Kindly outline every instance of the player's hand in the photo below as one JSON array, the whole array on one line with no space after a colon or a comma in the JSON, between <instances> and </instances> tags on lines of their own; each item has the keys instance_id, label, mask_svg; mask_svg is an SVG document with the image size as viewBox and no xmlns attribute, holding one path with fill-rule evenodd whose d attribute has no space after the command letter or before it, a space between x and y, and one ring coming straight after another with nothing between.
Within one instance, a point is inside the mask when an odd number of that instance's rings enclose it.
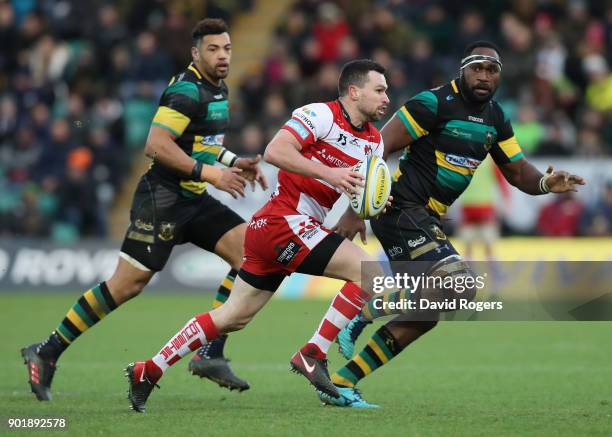
<instances>
[{"instance_id":1,"label":"player's hand","mask_svg":"<svg viewBox=\"0 0 612 437\"><path fill-rule=\"evenodd\" d=\"M348 195L358 192L356 186L364 187L364 178L361 174L354 171L350 168L341 168L329 168L326 173L323 179L331 185L339 189Z\"/></svg>"},{"instance_id":2,"label":"player's hand","mask_svg":"<svg viewBox=\"0 0 612 437\"><path fill-rule=\"evenodd\" d=\"M221 178L216 183L212 184L218 189L226 192L236 199L238 196L245 197L244 190L248 181L239 174L244 170L234 167L230 168L225 168L221 170Z\"/></svg>"},{"instance_id":3,"label":"player's hand","mask_svg":"<svg viewBox=\"0 0 612 437\"><path fill-rule=\"evenodd\" d=\"M242 170L241 174L250 184L253 192L255 191L256 183L258 183L264 192L268 187L268 182L259 165L262 157L259 153L255 158L248 158L242 157L236 160L234 167Z\"/></svg>"},{"instance_id":4,"label":"player's hand","mask_svg":"<svg viewBox=\"0 0 612 437\"><path fill-rule=\"evenodd\" d=\"M576 185L585 185L585 180L579 176L571 174L565 171L561 171L553 172L553 166L549 165L546 173L550 175L545 182L550 191L554 193L562 193L570 191L577 192Z\"/></svg>"},{"instance_id":5,"label":"player's hand","mask_svg":"<svg viewBox=\"0 0 612 437\"><path fill-rule=\"evenodd\" d=\"M352 241L358 232L363 244L367 244L365 221L357 216L357 215L352 209L348 208L346 212L341 217L337 223L331 230Z\"/></svg>"},{"instance_id":6,"label":"player's hand","mask_svg":"<svg viewBox=\"0 0 612 437\"><path fill-rule=\"evenodd\" d=\"M387 200L386 205L382 212L382 214L386 213L389 207L390 208L392 206L393 196L390 195Z\"/></svg>"}]
</instances>

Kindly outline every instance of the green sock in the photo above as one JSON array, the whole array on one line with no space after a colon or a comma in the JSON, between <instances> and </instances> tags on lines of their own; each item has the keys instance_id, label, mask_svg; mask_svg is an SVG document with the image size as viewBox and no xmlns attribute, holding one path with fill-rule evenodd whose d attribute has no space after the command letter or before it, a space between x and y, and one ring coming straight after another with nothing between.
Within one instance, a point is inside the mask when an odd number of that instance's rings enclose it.
<instances>
[{"instance_id":1,"label":"green sock","mask_svg":"<svg viewBox=\"0 0 612 437\"><path fill-rule=\"evenodd\" d=\"M55 331L51 335L49 339L54 341L46 342L41 348L45 354L57 357L73 342L84 332L93 326L111 312L118 307L111 295L105 282L103 282L84 293L70 309ZM58 338L64 347L56 347ZM54 350L45 350L50 348Z\"/></svg>"},{"instance_id":2,"label":"green sock","mask_svg":"<svg viewBox=\"0 0 612 437\"><path fill-rule=\"evenodd\" d=\"M331 380L335 385L345 387L354 387L359 381L385 364L401 352L402 348L386 327L382 326L372 337L362 351L352 359L343 367L331 376Z\"/></svg>"},{"instance_id":3,"label":"green sock","mask_svg":"<svg viewBox=\"0 0 612 437\"><path fill-rule=\"evenodd\" d=\"M229 296L238 272L237 270L231 269L226 276L218 288L216 296L213 302L213 309L219 308L222 304L226 302Z\"/></svg>"}]
</instances>

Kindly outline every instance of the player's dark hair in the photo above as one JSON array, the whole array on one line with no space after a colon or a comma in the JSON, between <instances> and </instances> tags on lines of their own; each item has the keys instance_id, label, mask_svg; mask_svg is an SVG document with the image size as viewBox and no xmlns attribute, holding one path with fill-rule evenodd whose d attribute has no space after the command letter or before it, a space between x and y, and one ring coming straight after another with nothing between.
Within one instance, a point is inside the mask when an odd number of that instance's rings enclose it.
<instances>
[{"instance_id":1,"label":"player's dark hair","mask_svg":"<svg viewBox=\"0 0 612 437\"><path fill-rule=\"evenodd\" d=\"M229 31L228 27L226 23L223 19L217 18L205 18L196 24L192 31L192 38L193 46L197 46L197 45L205 35L218 35Z\"/></svg>"},{"instance_id":2,"label":"player's dark hair","mask_svg":"<svg viewBox=\"0 0 612 437\"><path fill-rule=\"evenodd\" d=\"M350 85L355 85L362 88L367 80L367 76L370 71L374 71L385 75L385 68L376 62L368 59L359 59L357 60L351 61L345 64L342 68L339 79L338 86L339 95L343 96L347 94Z\"/></svg>"},{"instance_id":3,"label":"player's dark hair","mask_svg":"<svg viewBox=\"0 0 612 437\"><path fill-rule=\"evenodd\" d=\"M462 58L470 55L474 49L479 48L489 48L495 50L497 54L501 57L501 53L498 46L492 42L485 40L480 40L471 43L466 46L463 53Z\"/></svg>"}]
</instances>

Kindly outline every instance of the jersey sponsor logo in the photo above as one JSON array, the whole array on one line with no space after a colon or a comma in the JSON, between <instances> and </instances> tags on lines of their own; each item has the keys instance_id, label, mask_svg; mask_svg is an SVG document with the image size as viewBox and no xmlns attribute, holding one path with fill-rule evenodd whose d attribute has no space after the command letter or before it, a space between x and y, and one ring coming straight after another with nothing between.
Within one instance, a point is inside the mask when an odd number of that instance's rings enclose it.
<instances>
[{"instance_id":1,"label":"jersey sponsor logo","mask_svg":"<svg viewBox=\"0 0 612 437\"><path fill-rule=\"evenodd\" d=\"M452 95L447 95L446 98L447 101L450 101L454 99L454 96Z\"/></svg>"},{"instance_id":2,"label":"jersey sponsor logo","mask_svg":"<svg viewBox=\"0 0 612 437\"><path fill-rule=\"evenodd\" d=\"M176 224L175 223L165 222L161 222L159 230L158 236L161 240L166 241L172 240L174 237L174 232Z\"/></svg>"},{"instance_id":3,"label":"jersey sponsor logo","mask_svg":"<svg viewBox=\"0 0 612 437\"><path fill-rule=\"evenodd\" d=\"M450 154L445 154L445 160L451 164L458 166L467 168L475 170L479 165L480 161L472 158L466 157Z\"/></svg>"},{"instance_id":4,"label":"jersey sponsor logo","mask_svg":"<svg viewBox=\"0 0 612 437\"><path fill-rule=\"evenodd\" d=\"M297 235L304 241L308 240L316 236L319 230L319 226L313 223L310 218L309 218L298 224Z\"/></svg>"},{"instance_id":5,"label":"jersey sponsor logo","mask_svg":"<svg viewBox=\"0 0 612 437\"><path fill-rule=\"evenodd\" d=\"M470 139L472 138L472 134L468 132L465 132L457 128L454 128L448 131L455 137L462 137L466 139Z\"/></svg>"},{"instance_id":6,"label":"jersey sponsor logo","mask_svg":"<svg viewBox=\"0 0 612 437\"><path fill-rule=\"evenodd\" d=\"M228 100L223 100L225 101L212 102L208 104L206 120L219 120L226 119L229 117L229 113Z\"/></svg>"},{"instance_id":7,"label":"jersey sponsor logo","mask_svg":"<svg viewBox=\"0 0 612 437\"><path fill-rule=\"evenodd\" d=\"M217 99L221 99L223 98L223 94L216 94L218 95L214 95L213 98Z\"/></svg>"},{"instance_id":8,"label":"jersey sponsor logo","mask_svg":"<svg viewBox=\"0 0 612 437\"><path fill-rule=\"evenodd\" d=\"M303 121L304 121L304 123L314 131L314 125L312 121L305 115L302 113L298 112L296 115L297 117Z\"/></svg>"},{"instance_id":9,"label":"jersey sponsor logo","mask_svg":"<svg viewBox=\"0 0 612 437\"><path fill-rule=\"evenodd\" d=\"M290 240L284 248L277 246L275 249L278 254L276 261L284 265L288 265L295 256L299 251L302 246L293 240Z\"/></svg>"},{"instance_id":10,"label":"jersey sponsor logo","mask_svg":"<svg viewBox=\"0 0 612 437\"><path fill-rule=\"evenodd\" d=\"M135 223L134 221L134 226L138 229L140 229L144 231L152 231L154 227L152 223L148 222L144 222L144 221L140 219L136 219Z\"/></svg>"},{"instance_id":11,"label":"jersey sponsor logo","mask_svg":"<svg viewBox=\"0 0 612 437\"><path fill-rule=\"evenodd\" d=\"M341 133L340 132L338 139L335 141L341 146L346 146L347 142L347 137L345 134Z\"/></svg>"},{"instance_id":12,"label":"jersey sponsor logo","mask_svg":"<svg viewBox=\"0 0 612 437\"><path fill-rule=\"evenodd\" d=\"M388 250L388 253L391 258L394 258L402 254L403 254L403 248L399 246L393 246L392 248Z\"/></svg>"},{"instance_id":13,"label":"jersey sponsor logo","mask_svg":"<svg viewBox=\"0 0 612 437\"><path fill-rule=\"evenodd\" d=\"M309 136L309 133L307 129L299 122L297 120L291 119L286 124L286 126L291 128L294 131L304 140Z\"/></svg>"},{"instance_id":14,"label":"jersey sponsor logo","mask_svg":"<svg viewBox=\"0 0 612 437\"><path fill-rule=\"evenodd\" d=\"M258 230L264 228L267 224L267 218L259 218L254 220L253 220L249 223L248 227L251 229Z\"/></svg>"},{"instance_id":15,"label":"jersey sponsor logo","mask_svg":"<svg viewBox=\"0 0 612 437\"><path fill-rule=\"evenodd\" d=\"M426 242L426 238L423 234L422 236L416 239L412 240L407 240L408 247L415 248L421 245Z\"/></svg>"},{"instance_id":16,"label":"jersey sponsor logo","mask_svg":"<svg viewBox=\"0 0 612 437\"><path fill-rule=\"evenodd\" d=\"M468 120L473 121L473 122L484 123L484 122L483 118L475 117L470 115L469 117L468 115Z\"/></svg>"},{"instance_id":17,"label":"jersey sponsor logo","mask_svg":"<svg viewBox=\"0 0 612 437\"><path fill-rule=\"evenodd\" d=\"M307 106L304 106L302 109L303 112L308 115L312 117L316 117L317 116L316 112L315 112Z\"/></svg>"},{"instance_id":18,"label":"jersey sponsor logo","mask_svg":"<svg viewBox=\"0 0 612 437\"><path fill-rule=\"evenodd\" d=\"M326 162L332 165L332 166L346 168L352 166L343 160L327 152L327 151L324 147L323 149L316 151L316 154Z\"/></svg>"},{"instance_id":19,"label":"jersey sponsor logo","mask_svg":"<svg viewBox=\"0 0 612 437\"><path fill-rule=\"evenodd\" d=\"M223 144L224 140L224 134L219 134L217 135L210 135L204 136L200 142L201 144L206 145L217 145L219 146Z\"/></svg>"}]
</instances>

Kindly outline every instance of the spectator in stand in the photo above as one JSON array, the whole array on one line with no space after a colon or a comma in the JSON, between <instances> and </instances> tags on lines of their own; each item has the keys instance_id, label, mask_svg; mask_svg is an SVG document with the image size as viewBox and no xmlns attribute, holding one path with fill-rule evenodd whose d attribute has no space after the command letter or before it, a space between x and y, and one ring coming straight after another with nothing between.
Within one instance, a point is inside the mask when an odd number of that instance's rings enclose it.
<instances>
[{"instance_id":1,"label":"spectator in stand","mask_svg":"<svg viewBox=\"0 0 612 437\"><path fill-rule=\"evenodd\" d=\"M580 218L585 208L583 203L579 200L570 192L557 196L540 210L537 221L537 234L541 236L556 237L571 237L579 235L579 224Z\"/></svg>"},{"instance_id":2,"label":"spectator in stand","mask_svg":"<svg viewBox=\"0 0 612 437\"><path fill-rule=\"evenodd\" d=\"M606 184L606 186L601 196L592 208L587 208L580 219L580 228L583 235L598 237L603 237L612 235L612 180Z\"/></svg>"}]
</instances>

